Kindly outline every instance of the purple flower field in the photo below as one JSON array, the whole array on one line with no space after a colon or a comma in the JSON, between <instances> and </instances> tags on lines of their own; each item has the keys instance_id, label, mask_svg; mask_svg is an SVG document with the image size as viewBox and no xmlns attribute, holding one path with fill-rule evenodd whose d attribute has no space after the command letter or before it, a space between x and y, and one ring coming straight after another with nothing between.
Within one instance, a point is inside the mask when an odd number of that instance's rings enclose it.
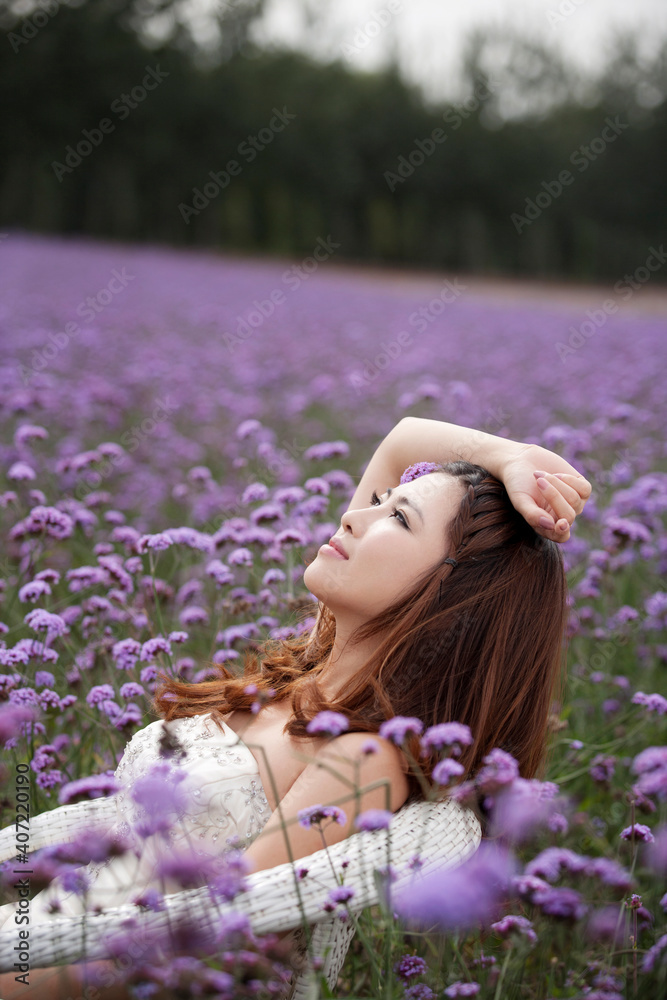
<instances>
[{"instance_id":1,"label":"purple flower field","mask_svg":"<svg viewBox=\"0 0 667 1000\"><path fill-rule=\"evenodd\" d=\"M216 675L211 663L242 663L244 649L296 632L295 611L317 604L302 582L303 568L335 530L374 447L408 413L463 424L556 450L592 481L594 491L564 548L571 597L567 692L552 716L552 750L544 782L520 778L512 757L496 749L476 778L452 791L459 800L484 795L495 838L463 866L387 907L362 915L334 995L390 998L476 996L483 1000L626 1000L667 996L667 589L667 409L665 405L667 306L642 307L642 289L627 301L605 289L542 298L480 288L472 279L382 275L314 256L299 263L13 234L3 242L0 278L0 716L2 828L14 822L14 765L29 764L32 814L80 796L113 793L113 772L131 735L150 722L149 703L158 667L195 681ZM175 963L167 986L197 982L207 997L251 996L250 979L278 992L285 954L277 940L259 941L240 923L219 930L228 959ZM470 734L455 725L416 734L442 754L434 776L445 787L461 772L454 758ZM345 920L349 891L342 886L335 899L321 900ZM390 820L378 812L358 824L370 838ZM389 726L397 743L416 729L407 718ZM312 731L342 732L344 720L329 718ZM7 876L0 902L15 898ZM151 996L149 976L135 996Z\"/></svg>"}]
</instances>

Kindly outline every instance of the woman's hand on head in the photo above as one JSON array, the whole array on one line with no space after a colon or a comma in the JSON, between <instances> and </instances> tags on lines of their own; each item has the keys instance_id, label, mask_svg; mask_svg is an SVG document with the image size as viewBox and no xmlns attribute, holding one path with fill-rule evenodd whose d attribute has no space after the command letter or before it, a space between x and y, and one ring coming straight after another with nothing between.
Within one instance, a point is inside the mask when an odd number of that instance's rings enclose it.
<instances>
[{"instance_id":1,"label":"woman's hand on head","mask_svg":"<svg viewBox=\"0 0 667 1000\"><path fill-rule=\"evenodd\" d=\"M558 542L569 540L571 526L577 515L581 513L592 492L591 483L562 458L549 450L536 445L527 445L520 453L508 459L504 465L502 479L513 506L519 511L539 535Z\"/></svg>"}]
</instances>

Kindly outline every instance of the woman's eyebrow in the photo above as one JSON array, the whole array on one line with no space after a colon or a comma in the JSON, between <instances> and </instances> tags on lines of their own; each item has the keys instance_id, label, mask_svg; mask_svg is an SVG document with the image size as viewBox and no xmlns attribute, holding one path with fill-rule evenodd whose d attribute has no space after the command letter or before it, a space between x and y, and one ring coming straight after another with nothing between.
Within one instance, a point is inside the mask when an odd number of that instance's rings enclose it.
<instances>
[{"instance_id":1,"label":"woman's eyebrow","mask_svg":"<svg viewBox=\"0 0 667 1000\"><path fill-rule=\"evenodd\" d=\"M424 522L424 518L422 513L419 507L405 495L400 495L395 498L396 500L409 506L414 509L421 519L422 525ZM387 497L391 496L393 492L393 488L389 487L386 489Z\"/></svg>"}]
</instances>

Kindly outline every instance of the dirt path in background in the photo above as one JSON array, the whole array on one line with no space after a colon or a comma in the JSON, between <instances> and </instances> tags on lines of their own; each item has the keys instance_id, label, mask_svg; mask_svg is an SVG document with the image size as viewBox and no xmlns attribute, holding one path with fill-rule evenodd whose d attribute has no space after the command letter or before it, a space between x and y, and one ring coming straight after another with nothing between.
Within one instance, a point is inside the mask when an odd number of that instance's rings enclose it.
<instances>
[{"instance_id":1,"label":"dirt path in background","mask_svg":"<svg viewBox=\"0 0 667 1000\"><path fill-rule=\"evenodd\" d=\"M386 291L394 291L399 294L409 291L422 292L427 295L431 292L437 293L445 281L459 282L477 295L509 304L513 301L575 309L599 307L607 298L618 304L618 312L667 315L667 285L649 281L642 285L628 297L629 287L624 284L623 294L613 290L614 281L608 284L587 284L553 280L506 278L492 278L475 275L442 271L419 271L402 268L376 266L329 261L321 273L342 273L365 284L376 282Z\"/></svg>"}]
</instances>

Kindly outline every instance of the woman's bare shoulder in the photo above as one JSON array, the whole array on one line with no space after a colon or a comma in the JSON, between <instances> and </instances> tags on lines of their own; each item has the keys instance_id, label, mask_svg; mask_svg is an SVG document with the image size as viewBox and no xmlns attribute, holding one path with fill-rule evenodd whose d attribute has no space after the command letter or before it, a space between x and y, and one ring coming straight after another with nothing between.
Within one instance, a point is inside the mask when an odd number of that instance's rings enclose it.
<instances>
[{"instance_id":1,"label":"woman's bare shoulder","mask_svg":"<svg viewBox=\"0 0 667 1000\"><path fill-rule=\"evenodd\" d=\"M389 782L392 802L392 810L398 809L407 798L409 790L408 774L409 766L406 757L400 749L390 741L374 733L364 732L352 732L343 734L328 741L316 755L322 763L329 762L342 768L351 776L358 774L359 782L364 786L384 779Z\"/></svg>"}]
</instances>

